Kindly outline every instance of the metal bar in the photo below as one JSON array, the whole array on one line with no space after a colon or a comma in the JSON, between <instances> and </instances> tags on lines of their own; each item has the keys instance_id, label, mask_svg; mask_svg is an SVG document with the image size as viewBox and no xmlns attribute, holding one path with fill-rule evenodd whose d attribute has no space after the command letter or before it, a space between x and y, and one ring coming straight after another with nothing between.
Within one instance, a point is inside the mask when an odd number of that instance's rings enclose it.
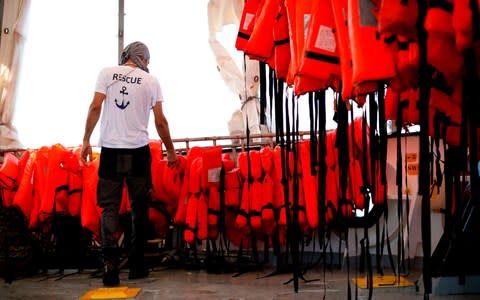
<instances>
[{"instance_id":1,"label":"metal bar","mask_svg":"<svg viewBox=\"0 0 480 300\"><path fill-rule=\"evenodd\" d=\"M121 54L124 48L124 17L125 15L124 0L119 0L118 11L118 62L120 65L121 61Z\"/></svg>"}]
</instances>

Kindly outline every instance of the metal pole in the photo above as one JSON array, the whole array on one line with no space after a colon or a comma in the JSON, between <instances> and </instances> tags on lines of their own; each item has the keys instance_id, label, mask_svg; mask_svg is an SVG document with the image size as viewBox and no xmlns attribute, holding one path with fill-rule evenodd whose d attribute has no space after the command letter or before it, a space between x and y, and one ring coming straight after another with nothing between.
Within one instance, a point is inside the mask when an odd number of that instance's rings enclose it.
<instances>
[{"instance_id":1,"label":"metal pole","mask_svg":"<svg viewBox=\"0 0 480 300\"><path fill-rule=\"evenodd\" d=\"M124 6L124 0L119 0L118 24L118 62L120 65L121 61L120 61L122 50L123 52L124 44L124 17L125 13Z\"/></svg>"}]
</instances>

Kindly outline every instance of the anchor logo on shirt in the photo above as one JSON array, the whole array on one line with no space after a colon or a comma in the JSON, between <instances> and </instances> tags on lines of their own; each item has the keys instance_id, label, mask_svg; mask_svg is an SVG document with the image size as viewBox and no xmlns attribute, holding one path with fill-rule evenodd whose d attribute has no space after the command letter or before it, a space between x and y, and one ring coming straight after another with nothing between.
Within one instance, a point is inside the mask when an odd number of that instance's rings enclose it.
<instances>
[{"instance_id":1,"label":"anchor logo on shirt","mask_svg":"<svg viewBox=\"0 0 480 300\"><path fill-rule=\"evenodd\" d=\"M130 100L129 102L128 100L126 104L125 101L124 96L127 95L128 95L127 88L126 86L122 86L120 93L122 94L122 100L121 104L118 104L118 101L115 97L115 103L117 107L123 110L130 104Z\"/></svg>"}]
</instances>

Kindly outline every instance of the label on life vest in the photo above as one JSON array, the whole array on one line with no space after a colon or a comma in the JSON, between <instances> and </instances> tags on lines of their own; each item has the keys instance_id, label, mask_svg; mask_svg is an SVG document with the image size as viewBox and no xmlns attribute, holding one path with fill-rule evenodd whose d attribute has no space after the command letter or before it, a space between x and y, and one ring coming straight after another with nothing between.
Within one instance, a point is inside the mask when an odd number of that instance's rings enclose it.
<instances>
[{"instance_id":1,"label":"label on life vest","mask_svg":"<svg viewBox=\"0 0 480 300\"><path fill-rule=\"evenodd\" d=\"M409 163L411 164L407 164L407 174L410 175L418 175L419 173L419 164L417 163Z\"/></svg>"},{"instance_id":2,"label":"label on life vest","mask_svg":"<svg viewBox=\"0 0 480 300\"><path fill-rule=\"evenodd\" d=\"M220 173L221 169L220 167L218 168L212 168L208 169L208 182L211 183L216 183L220 182Z\"/></svg>"},{"instance_id":3,"label":"label on life vest","mask_svg":"<svg viewBox=\"0 0 480 300\"><path fill-rule=\"evenodd\" d=\"M304 14L304 39L306 39L308 35L308 31L311 17L311 14Z\"/></svg>"},{"instance_id":4,"label":"label on life vest","mask_svg":"<svg viewBox=\"0 0 480 300\"><path fill-rule=\"evenodd\" d=\"M247 30L248 30L251 23L254 18L254 14L250 13L248 13L245 15L244 24L243 22L243 27L242 29L246 31Z\"/></svg>"},{"instance_id":5,"label":"label on life vest","mask_svg":"<svg viewBox=\"0 0 480 300\"><path fill-rule=\"evenodd\" d=\"M334 53L336 50L336 43L334 34L332 28L322 25L321 25L319 29L317 37L315 43L315 47L319 49L320 49Z\"/></svg>"},{"instance_id":6,"label":"label on life vest","mask_svg":"<svg viewBox=\"0 0 480 300\"><path fill-rule=\"evenodd\" d=\"M417 153L413 152L409 153L406 153L405 158L406 163L412 163L417 161Z\"/></svg>"}]
</instances>

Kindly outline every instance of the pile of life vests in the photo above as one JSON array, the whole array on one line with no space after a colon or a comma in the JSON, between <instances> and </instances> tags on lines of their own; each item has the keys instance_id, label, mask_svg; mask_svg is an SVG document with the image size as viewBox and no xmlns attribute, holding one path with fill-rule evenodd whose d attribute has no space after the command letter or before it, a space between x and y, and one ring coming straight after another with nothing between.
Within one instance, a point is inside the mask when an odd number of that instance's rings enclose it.
<instances>
[{"instance_id":1,"label":"pile of life vests","mask_svg":"<svg viewBox=\"0 0 480 300\"><path fill-rule=\"evenodd\" d=\"M384 82L387 87L384 112L387 120L397 120L401 126L419 124L419 52L418 29L419 6L417 1L355 0L245 0L235 47L250 58L267 64L275 73L276 79L283 81L299 96L311 92L331 88L345 101L354 100L361 108L365 103L366 95L385 87L377 82ZM426 58L431 76L429 109L430 123L429 135L433 136L440 131L447 144L460 145L460 129L462 121L462 77L465 73L464 53L472 48L477 58L480 48L476 40L474 28L478 28L479 24L473 24L479 15L478 2L470 6L469 1L445 0L429 0L427 4L427 10L423 26L427 33Z\"/></svg>"},{"instance_id":2,"label":"pile of life vests","mask_svg":"<svg viewBox=\"0 0 480 300\"><path fill-rule=\"evenodd\" d=\"M291 152L282 153L281 146L264 146L259 149L237 152L227 152L220 146L190 148L186 155L179 155L180 165L176 168L169 168L164 158L160 140L149 141L152 158L152 200L149 213L150 221L159 237L165 237L169 225L177 225L182 230L184 239L190 245L197 241L218 239L220 232L235 245L247 248L251 247L251 233L255 231L258 237L270 237L275 234L285 243L288 216L296 213L303 233L308 234L319 227L319 220L325 220L324 224L329 224L343 208L344 215L352 215L352 210L364 208L364 195L360 192L365 183L358 180L363 161L359 151L353 151L348 172L356 173L349 177L346 201L340 205L338 200L341 192L336 181L339 171L338 156L334 147L335 131L330 131L328 135L327 160L327 183L324 198L318 195L318 172L311 169L311 140L300 140L296 146L301 154L296 166ZM69 148L56 144L35 150L25 150L19 155L9 152L4 154L0 172L0 189L2 193L2 206L7 207L15 206L21 210L31 230L35 230L50 222L54 216L65 216L80 217L82 226L91 232L99 240L101 208L96 205L96 189L98 178L99 154L95 153L92 161L86 164L80 163L80 148ZM126 184L119 214L125 214L131 211ZM282 155L288 155L288 173L282 172ZM293 193L294 177L299 180L298 196ZM293 197L299 198L299 209L292 209ZM363 126L359 118L354 126ZM376 197L377 201L384 201L383 197ZM321 207L329 208L324 212Z\"/></svg>"}]
</instances>

